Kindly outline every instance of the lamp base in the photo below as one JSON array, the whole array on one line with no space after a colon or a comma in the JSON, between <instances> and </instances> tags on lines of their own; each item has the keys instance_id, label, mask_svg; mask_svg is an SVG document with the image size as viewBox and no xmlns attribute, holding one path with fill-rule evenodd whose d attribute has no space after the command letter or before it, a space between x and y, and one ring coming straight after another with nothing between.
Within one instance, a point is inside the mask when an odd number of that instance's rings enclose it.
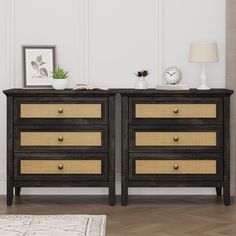
<instances>
[{"instance_id":1,"label":"lamp base","mask_svg":"<svg viewBox=\"0 0 236 236\"><path fill-rule=\"evenodd\" d=\"M197 89L198 90L210 90L210 89L207 85L203 84L204 85L200 85Z\"/></svg>"},{"instance_id":2,"label":"lamp base","mask_svg":"<svg viewBox=\"0 0 236 236\"><path fill-rule=\"evenodd\" d=\"M201 77L201 85L196 89L201 90L209 90L210 89L206 84L207 77L206 74L205 67L205 63L202 63L202 71L200 79Z\"/></svg>"}]
</instances>

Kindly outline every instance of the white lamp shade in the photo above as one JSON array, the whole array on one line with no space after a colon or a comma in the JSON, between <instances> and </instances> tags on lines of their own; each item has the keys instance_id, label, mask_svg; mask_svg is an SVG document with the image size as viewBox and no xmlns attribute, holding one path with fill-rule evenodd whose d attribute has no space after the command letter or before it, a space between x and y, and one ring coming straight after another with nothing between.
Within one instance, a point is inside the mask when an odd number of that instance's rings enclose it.
<instances>
[{"instance_id":1,"label":"white lamp shade","mask_svg":"<svg viewBox=\"0 0 236 236\"><path fill-rule=\"evenodd\" d=\"M189 61L192 62L204 63L209 62L207 63L214 62L219 62L218 51L217 43L213 42L214 43L191 43L189 58Z\"/></svg>"}]
</instances>

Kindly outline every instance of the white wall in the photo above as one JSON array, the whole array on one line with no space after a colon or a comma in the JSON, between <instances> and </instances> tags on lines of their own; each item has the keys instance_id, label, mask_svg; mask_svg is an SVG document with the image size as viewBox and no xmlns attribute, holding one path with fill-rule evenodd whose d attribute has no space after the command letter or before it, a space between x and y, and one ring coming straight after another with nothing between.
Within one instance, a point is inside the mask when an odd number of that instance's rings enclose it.
<instances>
[{"instance_id":1,"label":"white wall","mask_svg":"<svg viewBox=\"0 0 236 236\"><path fill-rule=\"evenodd\" d=\"M149 86L153 87L162 81L161 76L166 66L177 65L183 72L183 82L187 83L192 87L196 87L199 82L198 78L200 71L199 65L188 63L188 53L190 41L217 41L219 46L220 63L208 65L209 83L210 87L225 87L225 10L226 0L43 0L39 1L33 0L0 0L0 60L1 76L0 83L1 89L13 87L23 87L21 45L57 45L57 63L70 70L70 87L73 87L76 83L85 82L102 85L109 87L133 87L135 82L134 71L144 68L150 69ZM0 193L5 193L5 174L6 146L5 131L6 126L5 111L0 116L1 120L0 147L1 152L0 163ZM155 190L145 189L141 191L132 190L131 193L173 193L177 194L204 193L214 193L213 189L197 189L193 191L182 189L159 189ZM96 193L94 194L106 193L105 189L73 189L72 193ZM6 109L4 96L0 94L0 106L2 111ZM22 193L43 193L39 189L25 189ZM70 193L71 190L59 189L57 193ZM49 189L44 193L55 193L55 190ZM120 156L118 150L117 157L118 164Z\"/></svg>"}]
</instances>

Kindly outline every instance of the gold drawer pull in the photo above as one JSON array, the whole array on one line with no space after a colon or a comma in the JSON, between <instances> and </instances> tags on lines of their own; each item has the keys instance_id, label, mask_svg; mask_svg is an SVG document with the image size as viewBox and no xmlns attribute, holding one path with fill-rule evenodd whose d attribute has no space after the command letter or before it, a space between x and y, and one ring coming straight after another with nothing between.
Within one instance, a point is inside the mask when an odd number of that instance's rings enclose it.
<instances>
[{"instance_id":1,"label":"gold drawer pull","mask_svg":"<svg viewBox=\"0 0 236 236\"><path fill-rule=\"evenodd\" d=\"M176 114L180 113L179 112L179 109L177 108L176 108L172 111Z\"/></svg>"},{"instance_id":2,"label":"gold drawer pull","mask_svg":"<svg viewBox=\"0 0 236 236\"><path fill-rule=\"evenodd\" d=\"M179 169L179 165L176 164L173 166L174 170L178 170Z\"/></svg>"},{"instance_id":3,"label":"gold drawer pull","mask_svg":"<svg viewBox=\"0 0 236 236\"><path fill-rule=\"evenodd\" d=\"M63 137L58 137L58 141L61 142L63 142Z\"/></svg>"},{"instance_id":4,"label":"gold drawer pull","mask_svg":"<svg viewBox=\"0 0 236 236\"><path fill-rule=\"evenodd\" d=\"M64 110L63 112L63 108L59 108L58 111L59 114L63 114Z\"/></svg>"},{"instance_id":5,"label":"gold drawer pull","mask_svg":"<svg viewBox=\"0 0 236 236\"><path fill-rule=\"evenodd\" d=\"M63 165L58 165L58 170L63 170L64 166L63 168Z\"/></svg>"},{"instance_id":6,"label":"gold drawer pull","mask_svg":"<svg viewBox=\"0 0 236 236\"><path fill-rule=\"evenodd\" d=\"M175 137L172 139L176 142L180 141L179 140L179 137Z\"/></svg>"}]
</instances>

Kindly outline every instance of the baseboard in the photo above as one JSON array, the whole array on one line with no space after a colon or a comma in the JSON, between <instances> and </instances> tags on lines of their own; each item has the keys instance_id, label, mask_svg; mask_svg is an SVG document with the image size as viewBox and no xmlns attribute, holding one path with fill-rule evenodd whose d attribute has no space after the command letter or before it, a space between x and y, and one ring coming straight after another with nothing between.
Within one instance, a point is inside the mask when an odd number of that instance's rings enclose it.
<instances>
[{"instance_id":1,"label":"baseboard","mask_svg":"<svg viewBox=\"0 0 236 236\"><path fill-rule=\"evenodd\" d=\"M22 195L106 195L109 193L108 192L107 188L22 188ZM213 188L130 188L129 190L129 194L132 195L215 195L215 189ZM6 193L6 181L0 181L0 195L5 195ZM117 182L116 189L116 194L119 195L121 194L121 184Z\"/></svg>"},{"instance_id":2,"label":"baseboard","mask_svg":"<svg viewBox=\"0 0 236 236\"><path fill-rule=\"evenodd\" d=\"M195 188L187 187L185 188L129 188L129 195L215 195L215 188ZM22 188L22 194L25 195L107 195L108 193L107 188ZM6 173L0 170L0 195L6 195ZM121 194L121 183L118 179L116 186L116 194L119 195ZM231 195L234 196L235 194L235 187L232 182L231 187Z\"/></svg>"}]
</instances>

